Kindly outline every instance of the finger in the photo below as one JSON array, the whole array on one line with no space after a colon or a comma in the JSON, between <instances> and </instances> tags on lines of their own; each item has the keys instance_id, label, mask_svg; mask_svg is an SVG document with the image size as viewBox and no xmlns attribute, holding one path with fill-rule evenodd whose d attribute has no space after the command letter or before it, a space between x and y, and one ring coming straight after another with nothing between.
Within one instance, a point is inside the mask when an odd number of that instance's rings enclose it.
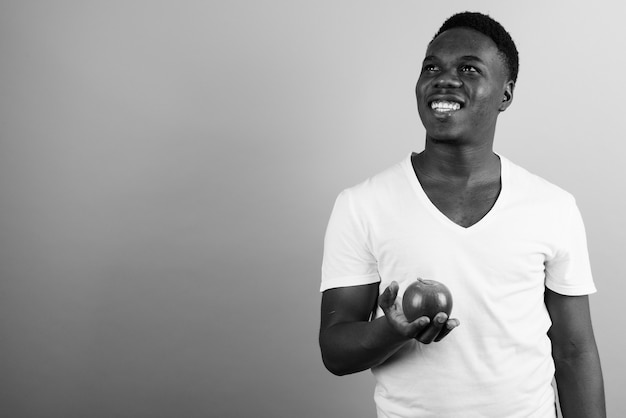
<instances>
[{"instance_id":1,"label":"finger","mask_svg":"<svg viewBox=\"0 0 626 418\"><path fill-rule=\"evenodd\" d=\"M396 298L398 293L399 287L398 283L396 281L392 281L388 287L388 290L389 288L392 299L392 301L395 301Z\"/></svg>"},{"instance_id":2,"label":"finger","mask_svg":"<svg viewBox=\"0 0 626 418\"><path fill-rule=\"evenodd\" d=\"M436 342L440 341L446 336L455 328L460 325L460 323L458 319L449 319L441 330L439 334L434 340Z\"/></svg>"},{"instance_id":3,"label":"finger","mask_svg":"<svg viewBox=\"0 0 626 418\"><path fill-rule=\"evenodd\" d=\"M423 332L417 335L417 340L425 344L429 344L434 341L437 336L439 335L447 320L448 319L447 314L441 312L436 315L431 323Z\"/></svg>"},{"instance_id":4,"label":"finger","mask_svg":"<svg viewBox=\"0 0 626 418\"><path fill-rule=\"evenodd\" d=\"M387 310L389 308L394 304L397 294L398 290L398 286L397 282L393 281L391 283L384 291L380 296L379 305L383 310Z\"/></svg>"},{"instance_id":5,"label":"finger","mask_svg":"<svg viewBox=\"0 0 626 418\"><path fill-rule=\"evenodd\" d=\"M413 336L417 339L419 335L421 335L429 326L431 321L429 317L425 316L423 316L418 318L410 324L412 330L411 332Z\"/></svg>"}]
</instances>

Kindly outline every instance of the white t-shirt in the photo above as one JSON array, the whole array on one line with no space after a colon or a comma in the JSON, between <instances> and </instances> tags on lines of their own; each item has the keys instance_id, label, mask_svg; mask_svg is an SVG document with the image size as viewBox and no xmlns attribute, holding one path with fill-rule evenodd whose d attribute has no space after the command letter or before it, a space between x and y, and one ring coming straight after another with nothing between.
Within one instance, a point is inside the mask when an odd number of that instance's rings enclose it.
<instances>
[{"instance_id":1,"label":"white t-shirt","mask_svg":"<svg viewBox=\"0 0 626 418\"><path fill-rule=\"evenodd\" d=\"M401 162L360 184L343 191L337 198L325 235L321 290L379 282L380 293L393 281L401 283L399 298L407 283L419 277L440 281L447 285L453 296L454 304L451 317L459 318L461 325L440 342L427 345L412 340L381 365L371 369L376 379L375 399L379 417L464 417L542 417L555 418L555 395L552 385L554 366L547 332L551 323L544 301L545 286L563 295L582 295L595 292L589 261L584 226L574 199L570 194L501 157L501 192L490 213L468 229L457 225L438 210L427 197L414 173L409 155ZM376 315L383 316L380 307Z\"/></svg>"}]
</instances>

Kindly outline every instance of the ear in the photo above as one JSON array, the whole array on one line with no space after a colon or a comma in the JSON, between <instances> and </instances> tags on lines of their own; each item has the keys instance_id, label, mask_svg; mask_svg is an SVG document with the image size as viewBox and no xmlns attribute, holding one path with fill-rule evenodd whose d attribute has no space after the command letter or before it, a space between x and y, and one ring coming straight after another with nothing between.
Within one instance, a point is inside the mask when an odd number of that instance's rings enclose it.
<instances>
[{"instance_id":1,"label":"ear","mask_svg":"<svg viewBox=\"0 0 626 418\"><path fill-rule=\"evenodd\" d=\"M505 87L502 102L499 108L499 111L502 112L506 110L511 104L513 99L513 94L515 86L515 82L511 80L510 80L506 83Z\"/></svg>"}]
</instances>

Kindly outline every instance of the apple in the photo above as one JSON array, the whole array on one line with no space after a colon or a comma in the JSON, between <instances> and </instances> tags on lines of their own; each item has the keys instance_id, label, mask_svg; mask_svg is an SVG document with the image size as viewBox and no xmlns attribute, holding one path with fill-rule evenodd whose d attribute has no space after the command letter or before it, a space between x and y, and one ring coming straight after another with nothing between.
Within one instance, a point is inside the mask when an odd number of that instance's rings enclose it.
<instances>
[{"instance_id":1,"label":"apple","mask_svg":"<svg viewBox=\"0 0 626 418\"><path fill-rule=\"evenodd\" d=\"M451 312L453 304L452 296L450 291L444 284L437 281L418 278L418 279L407 286L402 298L402 305L403 311L408 321L411 322L422 316L428 316L432 321L438 312L444 312L449 316Z\"/></svg>"}]
</instances>

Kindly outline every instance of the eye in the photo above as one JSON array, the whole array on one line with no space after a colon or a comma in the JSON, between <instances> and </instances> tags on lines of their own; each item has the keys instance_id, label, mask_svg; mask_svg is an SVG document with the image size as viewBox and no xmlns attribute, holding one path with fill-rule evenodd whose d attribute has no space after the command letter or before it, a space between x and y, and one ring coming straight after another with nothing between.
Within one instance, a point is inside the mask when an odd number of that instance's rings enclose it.
<instances>
[{"instance_id":1,"label":"eye","mask_svg":"<svg viewBox=\"0 0 626 418\"><path fill-rule=\"evenodd\" d=\"M422 72L434 72L438 70L438 68L436 65L432 64L425 64L422 69Z\"/></svg>"},{"instance_id":2,"label":"eye","mask_svg":"<svg viewBox=\"0 0 626 418\"><path fill-rule=\"evenodd\" d=\"M477 68L471 65L463 65L460 67L460 71L464 73L477 73L479 72Z\"/></svg>"}]
</instances>

